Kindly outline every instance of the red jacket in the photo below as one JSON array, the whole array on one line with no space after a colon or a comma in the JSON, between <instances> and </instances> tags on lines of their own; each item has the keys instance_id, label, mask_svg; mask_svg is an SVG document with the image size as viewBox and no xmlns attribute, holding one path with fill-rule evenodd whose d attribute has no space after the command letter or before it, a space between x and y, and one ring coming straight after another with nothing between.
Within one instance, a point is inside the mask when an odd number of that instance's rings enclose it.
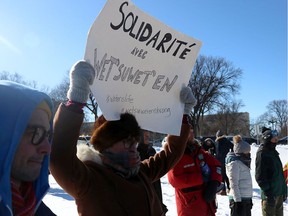
<instances>
[{"instance_id":1,"label":"red jacket","mask_svg":"<svg viewBox=\"0 0 288 216\"><path fill-rule=\"evenodd\" d=\"M204 182L201 169L199 164L205 162L209 167L211 172L209 182L214 180L220 183L222 179L221 170L221 163L213 156L200 147L191 153L187 148L183 156L173 169L168 172L168 179L170 183L175 189L175 194L178 216L196 215L200 216L201 215L214 215L216 209L211 210L209 206L212 203L207 203L203 198L203 192L205 189L206 182Z\"/></svg>"},{"instance_id":2,"label":"red jacket","mask_svg":"<svg viewBox=\"0 0 288 216\"><path fill-rule=\"evenodd\" d=\"M283 169L284 177L287 185L288 183L288 162L284 165Z\"/></svg>"}]
</instances>

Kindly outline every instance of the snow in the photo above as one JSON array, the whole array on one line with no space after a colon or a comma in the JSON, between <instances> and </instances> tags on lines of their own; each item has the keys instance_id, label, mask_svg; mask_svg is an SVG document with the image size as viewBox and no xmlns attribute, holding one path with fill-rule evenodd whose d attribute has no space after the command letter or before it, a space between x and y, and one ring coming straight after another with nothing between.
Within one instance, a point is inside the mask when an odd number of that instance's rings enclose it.
<instances>
[{"instance_id":1,"label":"snow","mask_svg":"<svg viewBox=\"0 0 288 216\"><path fill-rule=\"evenodd\" d=\"M77 216L77 208L74 202L74 199L69 195L57 184L52 175L49 176L50 184L50 189L44 199L45 204L50 207L53 212L59 216ZM262 215L261 211L261 207L260 190L254 178L255 174L255 162L256 152L258 147L256 145L252 145L251 152L252 161L251 164L251 172L253 183L253 202L252 215L258 216ZM163 201L168 208L167 216L177 216L174 193L174 189L169 183L166 176L161 179L163 196ZM229 197L225 196L217 195L217 199L218 207L216 215L219 216L229 216L230 212L228 198ZM281 154L279 155L283 165L288 161L288 146L282 145L277 146L277 151ZM284 215L288 215L288 200L283 204L284 208Z\"/></svg>"}]
</instances>

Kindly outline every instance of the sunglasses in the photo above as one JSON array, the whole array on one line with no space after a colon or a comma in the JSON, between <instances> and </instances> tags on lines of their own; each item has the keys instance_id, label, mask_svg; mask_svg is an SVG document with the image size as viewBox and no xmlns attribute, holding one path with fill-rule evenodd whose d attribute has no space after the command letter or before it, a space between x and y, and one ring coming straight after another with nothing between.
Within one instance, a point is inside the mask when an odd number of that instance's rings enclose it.
<instances>
[{"instance_id":1,"label":"sunglasses","mask_svg":"<svg viewBox=\"0 0 288 216\"><path fill-rule=\"evenodd\" d=\"M135 143L137 148L138 145L138 142L134 139L136 138L129 137L128 138L123 140L123 142L125 149L130 149Z\"/></svg>"},{"instance_id":2,"label":"sunglasses","mask_svg":"<svg viewBox=\"0 0 288 216\"><path fill-rule=\"evenodd\" d=\"M48 131L42 126L27 126L26 131L25 133L29 133L33 134L32 136L31 143L34 145L38 145L46 138L48 138L48 140L51 140L53 134L52 133L49 129Z\"/></svg>"}]
</instances>

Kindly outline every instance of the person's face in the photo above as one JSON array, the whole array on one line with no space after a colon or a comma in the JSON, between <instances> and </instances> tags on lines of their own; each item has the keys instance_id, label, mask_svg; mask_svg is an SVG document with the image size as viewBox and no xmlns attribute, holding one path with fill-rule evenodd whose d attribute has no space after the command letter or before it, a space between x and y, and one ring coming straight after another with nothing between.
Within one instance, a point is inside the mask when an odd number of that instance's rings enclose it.
<instances>
[{"instance_id":1,"label":"person's face","mask_svg":"<svg viewBox=\"0 0 288 216\"><path fill-rule=\"evenodd\" d=\"M271 138L270 142L271 140L271 143L276 144L278 143L278 131L276 130L272 130L271 133L272 138Z\"/></svg>"},{"instance_id":2,"label":"person's face","mask_svg":"<svg viewBox=\"0 0 288 216\"><path fill-rule=\"evenodd\" d=\"M110 147L109 146L109 151L114 153L131 152L137 152L138 143L135 138L126 138L128 139L124 139L115 143Z\"/></svg>"},{"instance_id":3,"label":"person's face","mask_svg":"<svg viewBox=\"0 0 288 216\"><path fill-rule=\"evenodd\" d=\"M190 131L188 140L191 141L195 140L194 139L194 131L191 129Z\"/></svg>"},{"instance_id":4,"label":"person's face","mask_svg":"<svg viewBox=\"0 0 288 216\"><path fill-rule=\"evenodd\" d=\"M192 129L191 128L189 135L188 140L186 145L189 146L193 146L194 144L193 145L194 141L194 133Z\"/></svg>"},{"instance_id":5,"label":"person's face","mask_svg":"<svg viewBox=\"0 0 288 216\"><path fill-rule=\"evenodd\" d=\"M277 144L278 142L278 136L274 136L276 137L272 137L271 140L272 143Z\"/></svg>"},{"instance_id":6,"label":"person's face","mask_svg":"<svg viewBox=\"0 0 288 216\"><path fill-rule=\"evenodd\" d=\"M33 144L32 142L33 132L27 128L22 137L19 144L14 157L11 170L11 175L15 180L22 181L33 181L37 179L40 173L44 156L51 153L51 146L46 135L43 140L38 144ZM44 110L36 109L33 113L31 118L28 124L29 128L31 127L38 126L42 127L47 131L49 131L50 127L48 114Z\"/></svg>"},{"instance_id":7,"label":"person's face","mask_svg":"<svg viewBox=\"0 0 288 216\"><path fill-rule=\"evenodd\" d=\"M144 130L143 133L143 140L144 144L149 144L150 135L149 131Z\"/></svg>"}]
</instances>

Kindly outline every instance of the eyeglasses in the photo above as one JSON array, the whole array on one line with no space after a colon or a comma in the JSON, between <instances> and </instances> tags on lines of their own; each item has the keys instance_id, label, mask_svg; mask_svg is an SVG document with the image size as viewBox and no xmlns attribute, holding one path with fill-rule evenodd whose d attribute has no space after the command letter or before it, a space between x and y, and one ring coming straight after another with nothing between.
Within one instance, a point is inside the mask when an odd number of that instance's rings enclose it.
<instances>
[{"instance_id":1,"label":"eyeglasses","mask_svg":"<svg viewBox=\"0 0 288 216\"><path fill-rule=\"evenodd\" d=\"M48 138L49 141L52 137L52 132L50 130L48 131L42 126L27 126L26 131L26 133L30 133L34 134L32 136L31 143L34 145L38 145L46 138Z\"/></svg>"},{"instance_id":2,"label":"eyeglasses","mask_svg":"<svg viewBox=\"0 0 288 216\"><path fill-rule=\"evenodd\" d=\"M138 145L138 142L134 139L136 138L129 137L128 138L123 140L123 142L125 149L130 149L135 143L136 145L136 149Z\"/></svg>"}]
</instances>

